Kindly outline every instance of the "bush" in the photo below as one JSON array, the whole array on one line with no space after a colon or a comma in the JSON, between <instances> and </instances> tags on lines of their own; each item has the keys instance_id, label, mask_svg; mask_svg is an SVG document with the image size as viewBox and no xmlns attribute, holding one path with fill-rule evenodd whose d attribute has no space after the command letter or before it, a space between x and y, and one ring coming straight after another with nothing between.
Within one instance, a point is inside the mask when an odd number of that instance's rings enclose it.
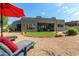
<instances>
[{"instance_id":1,"label":"bush","mask_svg":"<svg viewBox=\"0 0 79 59\"><path fill-rule=\"evenodd\" d=\"M74 28L69 28L66 32L66 34L70 36L73 35L77 35L78 34L78 30Z\"/></svg>"}]
</instances>

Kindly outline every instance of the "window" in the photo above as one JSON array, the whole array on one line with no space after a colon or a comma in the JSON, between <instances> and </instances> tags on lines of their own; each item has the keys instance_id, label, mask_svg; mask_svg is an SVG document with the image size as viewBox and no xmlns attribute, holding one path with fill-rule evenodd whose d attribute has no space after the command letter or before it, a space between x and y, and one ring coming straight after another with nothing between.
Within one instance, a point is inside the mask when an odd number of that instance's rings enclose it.
<instances>
[{"instance_id":1,"label":"window","mask_svg":"<svg viewBox=\"0 0 79 59\"><path fill-rule=\"evenodd\" d=\"M58 24L58 27L63 27L63 25L62 24Z\"/></svg>"},{"instance_id":2,"label":"window","mask_svg":"<svg viewBox=\"0 0 79 59\"><path fill-rule=\"evenodd\" d=\"M28 30L29 29L34 29L35 27L35 25L33 24L26 24Z\"/></svg>"}]
</instances>

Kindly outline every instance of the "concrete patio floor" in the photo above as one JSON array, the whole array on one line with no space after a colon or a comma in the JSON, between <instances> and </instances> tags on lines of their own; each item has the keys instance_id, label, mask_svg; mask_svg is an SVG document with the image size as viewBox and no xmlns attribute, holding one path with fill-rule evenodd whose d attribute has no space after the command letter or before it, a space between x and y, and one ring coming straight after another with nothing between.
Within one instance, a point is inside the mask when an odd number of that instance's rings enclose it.
<instances>
[{"instance_id":1,"label":"concrete patio floor","mask_svg":"<svg viewBox=\"0 0 79 59\"><path fill-rule=\"evenodd\" d=\"M16 40L16 42L20 41L21 40L31 40L35 42L36 43L33 49L30 49L27 54L29 56L79 56L79 35L75 36L59 37L55 38L41 38L27 37L25 36L20 33L14 33L16 32L8 33L7 32L3 34L5 35L3 36L6 36L10 35L8 36L14 35L18 37Z\"/></svg>"}]
</instances>

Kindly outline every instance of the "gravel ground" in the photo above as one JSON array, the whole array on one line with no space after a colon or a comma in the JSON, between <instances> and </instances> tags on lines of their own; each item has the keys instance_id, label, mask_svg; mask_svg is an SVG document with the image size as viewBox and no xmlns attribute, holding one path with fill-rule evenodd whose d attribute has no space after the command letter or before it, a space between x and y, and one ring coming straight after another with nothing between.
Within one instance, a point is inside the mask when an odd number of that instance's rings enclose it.
<instances>
[{"instance_id":1,"label":"gravel ground","mask_svg":"<svg viewBox=\"0 0 79 59\"><path fill-rule=\"evenodd\" d=\"M65 37L64 35L64 37L50 38L36 38L23 36L21 33L4 33L4 36L8 35L6 36L10 35L8 36L15 35L19 38L16 39L16 43L17 42L21 40L31 40L35 42L36 43L33 49L30 49L27 54L29 56L79 56L79 35L75 36L69 36Z\"/></svg>"}]
</instances>

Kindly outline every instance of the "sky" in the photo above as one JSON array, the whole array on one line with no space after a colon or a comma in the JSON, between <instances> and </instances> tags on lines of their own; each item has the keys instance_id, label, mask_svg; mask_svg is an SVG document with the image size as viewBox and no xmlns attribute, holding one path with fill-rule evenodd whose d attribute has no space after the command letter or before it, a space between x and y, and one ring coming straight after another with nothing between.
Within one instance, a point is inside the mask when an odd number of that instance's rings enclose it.
<instances>
[{"instance_id":1,"label":"sky","mask_svg":"<svg viewBox=\"0 0 79 59\"><path fill-rule=\"evenodd\" d=\"M12 4L18 7L23 9L24 11L25 17L32 17L41 16L47 18L56 17L58 19L64 19L66 22L71 21L79 20L79 4L77 3L14 3ZM9 24L10 24L14 21L21 19L19 18L9 18Z\"/></svg>"}]
</instances>

